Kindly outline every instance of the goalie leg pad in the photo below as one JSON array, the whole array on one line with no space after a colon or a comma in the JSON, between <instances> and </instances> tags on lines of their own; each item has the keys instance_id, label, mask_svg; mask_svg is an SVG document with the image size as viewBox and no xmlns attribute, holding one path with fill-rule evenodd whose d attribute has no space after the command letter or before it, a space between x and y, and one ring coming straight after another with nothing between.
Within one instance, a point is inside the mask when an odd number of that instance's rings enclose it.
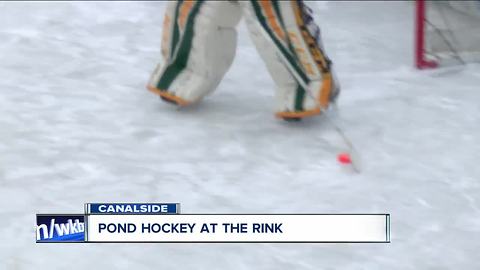
<instances>
[{"instance_id":1,"label":"goalie leg pad","mask_svg":"<svg viewBox=\"0 0 480 270\"><path fill-rule=\"evenodd\" d=\"M262 1L252 0L246 4L247 22L252 38L256 46L277 86L276 97L276 116L283 118L300 118L318 114L329 105L330 100L336 96L335 92L339 89L331 68L331 62L325 54L320 38L320 30L313 20L309 9L304 5L303 1L278 1L270 0Z\"/></svg>"},{"instance_id":2,"label":"goalie leg pad","mask_svg":"<svg viewBox=\"0 0 480 270\"><path fill-rule=\"evenodd\" d=\"M236 2L216 1L176 1L169 3L164 20L162 43L162 53L163 61L157 66L152 75L147 88L165 99L182 106L188 105L201 99L215 89L232 63L235 53L237 36L235 28L241 17L241 10Z\"/></svg>"}]
</instances>

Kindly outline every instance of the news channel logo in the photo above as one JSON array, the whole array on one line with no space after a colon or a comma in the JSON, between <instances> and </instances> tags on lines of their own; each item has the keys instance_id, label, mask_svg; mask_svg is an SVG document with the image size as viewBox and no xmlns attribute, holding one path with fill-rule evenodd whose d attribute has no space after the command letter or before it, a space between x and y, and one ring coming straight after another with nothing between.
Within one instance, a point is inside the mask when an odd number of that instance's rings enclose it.
<instances>
[{"instance_id":1,"label":"news channel logo","mask_svg":"<svg viewBox=\"0 0 480 270\"><path fill-rule=\"evenodd\" d=\"M86 229L85 222L85 215L36 215L36 243L69 242L85 242L85 233Z\"/></svg>"}]
</instances>

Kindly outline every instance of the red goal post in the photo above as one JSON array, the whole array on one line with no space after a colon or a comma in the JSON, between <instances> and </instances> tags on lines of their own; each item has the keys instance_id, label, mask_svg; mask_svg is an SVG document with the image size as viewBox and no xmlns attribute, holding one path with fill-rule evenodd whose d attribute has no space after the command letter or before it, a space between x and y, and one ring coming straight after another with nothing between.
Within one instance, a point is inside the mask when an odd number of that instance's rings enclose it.
<instances>
[{"instance_id":1,"label":"red goal post","mask_svg":"<svg viewBox=\"0 0 480 270\"><path fill-rule=\"evenodd\" d=\"M426 59L426 45L425 41L426 19L426 0L416 0L415 7L415 63L417 68L420 69L430 68L434 68L438 66L437 62L430 60Z\"/></svg>"},{"instance_id":2,"label":"red goal post","mask_svg":"<svg viewBox=\"0 0 480 270\"><path fill-rule=\"evenodd\" d=\"M415 0L415 66L420 69L435 68L441 66L456 64L464 64L467 62L475 62L480 60L480 0L473 0L463 1L457 0L453 1L441 0Z\"/></svg>"}]
</instances>

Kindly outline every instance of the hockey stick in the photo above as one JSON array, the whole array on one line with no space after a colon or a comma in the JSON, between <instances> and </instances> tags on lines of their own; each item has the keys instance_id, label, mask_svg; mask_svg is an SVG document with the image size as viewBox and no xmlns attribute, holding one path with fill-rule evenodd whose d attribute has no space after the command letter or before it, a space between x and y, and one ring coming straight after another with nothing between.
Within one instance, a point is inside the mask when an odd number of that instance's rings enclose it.
<instances>
[{"instance_id":1,"label":"hockey stick","mask_svg":"<svg viewBox=\"0 0 480 270\"><path fill-rule=\"evenodd\" d=\"M347 147L349 152L351 161L352 167L356 173L360 173L360 166L359 161L360 157L357 151L352 142L340 126L333 121L328 114L327 108L323 106L320 102L310 90L307 84L294 72L292 72L291 66L288 61L284 60L286 65L290 67L288 70L290 73L296 80L305 90L306 94L314 101L316 106L320 109L320 111L331 125Z\"/></svg>"},{"instance_id":2,"label":"hockey stick","mask_svg":"<svg viewBox=\"0 0 480 270\"><path fill-rule=\"evenodd\" d=\"M334 129L339 136L347 147L349 152L351 161L352 167L356 173L360 173L360 157L358 152L354 146L352 142L341 127L336 123L333 120L328 113L326 108L322 106L320 102L313 94L307 86L301 81L299 82L305 90L308 96L314 100L316 105L327 120Z\"/></svg>"},{"instance_id":3,"label":"hockey stick","mask_svg":"<svg viewBox=\"0 0 480 270\"><path fill-rule=\"evenodd\" d=\"M320 107L321 112L340 137L341 137L344 143L347 147L351 157L351 161L352 167L356 173L360 173L360 163L359 159L360 159L358 152L351 141L342 128L330 118L330 116L326 110L324 108Z\"/></svg>"},{"instance_id":4,"label":"hockey stick","mask_svg":"<svg viewBox=\"0 0 480 270\"><path fill-rule=\"evenodd\" d=\"M353 145L352 141L347 137L345 132L331 119L327 112L327 108L323 106L320 102L310 90L307 83L303 79L295 70L295 69L290 62L282 52L279 50L277 55L283 62L287 66L287 70L296 81L304 88L307 95L314 101L316 106L320 109L320 112L324 115L327 120L338 134L344 143L347 147L349 152L352 166L355 172L360 173L359 158L358 153ZM268 35L263 28L261 28L266 36ZM316 44L320 47L322 45ZM332 76L331 71L329 71Z\"/></svg>"}]
</instances>

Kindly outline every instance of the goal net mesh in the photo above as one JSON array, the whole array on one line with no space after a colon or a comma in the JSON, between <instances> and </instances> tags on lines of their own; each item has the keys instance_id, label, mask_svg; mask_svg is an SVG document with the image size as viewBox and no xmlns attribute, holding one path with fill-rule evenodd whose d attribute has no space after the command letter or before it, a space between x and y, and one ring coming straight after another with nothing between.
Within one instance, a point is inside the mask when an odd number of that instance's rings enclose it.
<instances>
[{"instance_id":1,"label":"goal net mesh","mask_svg":"<svg viewBox=\"0 0 480 270\"><path fill-rule=\"evenodd\" d=\"M425 1L425 20L424 25L425 43L424 54L426 59L433 60L439 64L446 65L455 63L459 64L463 64L467 62L476 62L480 61L480 0L470 1L440 1Z\"/></svg>"}]
</instances>

